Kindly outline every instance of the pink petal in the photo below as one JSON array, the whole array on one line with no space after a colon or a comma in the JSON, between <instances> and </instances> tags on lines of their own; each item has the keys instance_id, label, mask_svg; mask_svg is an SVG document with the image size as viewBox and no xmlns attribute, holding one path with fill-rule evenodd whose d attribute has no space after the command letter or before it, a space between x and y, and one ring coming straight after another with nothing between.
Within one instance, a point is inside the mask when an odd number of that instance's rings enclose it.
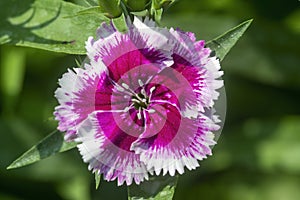
<instances>
[{"instance_id":1,"label":"pink petal","mask_svg":"<svg viewBox=\"0 0 300 200\"><path fill-rule=\"evenodd\" d=\"M131 149L135 151L135 153L140 154L140 158L146 165L148 170L154 170L158 176L163 169L163 174L168 173L173 176L176 170L181 173L184 166L184 163L180 160L183 155L183 151L182 150L189 146L194 138L194 134L197 133L198 125L196 120L187 118L183 118L180 114L177 108L169 104L161 104L161 106L165 108L164 112L159 111L161 110L156 109L154 114L159 114L151 117L151 113L149 119L152 120L146 123L148 124L144 133L132 144ZM163 123L161 124L153 124L152 121L154 119ZM162 127L154 136L153 132L157 131L157 127ZM151 137L144 137L148 135Z\"/></svg>"},{"instance_id":2,"label":"pink petal","mask_svg":"<svg viewBox=\"0 0 300 200\"><path fill-rule=\"evenodd\" d=\"M111 112L98 112L90 115L82 124L78 131L78 137L76 141L81 142L81 143L78 147L85 162L89 163L89 169L96 173L103 174L104 180L111 181L117 179L118 181L118 185L122 185L125 181L128 186L134 181L138 184L145 179L148 179L148 173L144 164L140 160L138 155L129 150L130 146L135 139L133 136L127 134L118 127L114 120Z\"/></svg>"},{"instance_id":3,"label":"pink petal","mask_svg":"<svg viewBox=\"0 0 300 200\"><path fill-rule=\"evenodd\" d=\"M55 119L59 121L58 129L61 131L67 131L66 136L65 134L66 139L71 139L75 137L78 128L80 124L89 114L95 110L95 93L98 81L105 77L105 73L99 68L95 68L87 70L76 68L75 67L74 71L70 70L65 74L63 76L59 81L60 88L56 89L55 96L57 98L60 105L56 107L54 113Z\"/></svg>"},{"instance_id":4,"label":"pink petal","mask_svg":"<svg viewBox=\"0 0 300 200\"><path fill-rule=\"evenodd\" d=\"M98 62L102 62L108 67L109 73L112 79L117 82L122 75L129 70L137 66L150 63L154 64L158 64L162 66L167 66L171 64L171 51L170 53L171 46L167 43L168 41L167 37L159 32L151 30L150 28L146 29L137 29L133 27L129 28L128 32L124 34L122 33L109 31L110 36L103 38L99 38L96 42L91 36L86 43L87 54L90 60L92 65L97 65ZM113 30L113 28L107 28L104 30Z\"/></svg>"}]
</instances>

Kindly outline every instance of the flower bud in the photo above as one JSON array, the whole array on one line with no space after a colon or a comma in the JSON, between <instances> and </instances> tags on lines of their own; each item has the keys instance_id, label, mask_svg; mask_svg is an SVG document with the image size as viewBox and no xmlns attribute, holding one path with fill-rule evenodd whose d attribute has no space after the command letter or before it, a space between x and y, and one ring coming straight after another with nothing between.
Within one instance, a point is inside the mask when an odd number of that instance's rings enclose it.
<instances>
[{"instance_id":1,"label":"flower bud","mask_svg":"<svg viewBox=\"0 0 300 200\"><path fill-rule=\"evenodd\" d=\"M119 17L122 13L122 11L120 5L120 0L98 0L99 5L101 9L106 15L106 16L110 18L114 18Z\"/></svg>"},{"instance_id":2,"label":"flower bud","mask_svg":"<svg viewBox=\"0 0 300 200\"><path fill-rule=\"evenodd\" d=\"M125 2L127 6L130 10L135 12L137 11L141 11L146 9L147 5L148 5L150 0L126 0Z\"/></svg>"}]
</instances>

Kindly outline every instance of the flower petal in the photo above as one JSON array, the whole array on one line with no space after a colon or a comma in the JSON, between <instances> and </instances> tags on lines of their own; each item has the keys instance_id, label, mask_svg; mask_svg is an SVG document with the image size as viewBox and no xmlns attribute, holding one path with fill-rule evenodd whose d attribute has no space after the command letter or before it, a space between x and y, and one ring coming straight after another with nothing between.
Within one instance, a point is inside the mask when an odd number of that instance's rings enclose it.
<instances>
[{"instance_id":1,"label":"flower petal","mask_svg":"<svg viewBox=\"0 0 300 200\"><path fill-rule=\"evenodd\" d=\"M174 47L173 55L174 63L171 67L175 69L185 77L188 81L193 89L198 100L198 105L195 107L193 104L192 108L198 108L199 112L204 112L204 109L207 108L212 107L219 94L216 90L223 86L223 81L218 79L224 74L220 69L220 64L218 60L214 57L209 57L211 52L210 48L204 48L205 44L204 40L195 42L195 38L194 34L187 32L186 33L179 30L169 29L172 36Z\"/></svg>"},{"instance_id":2,"label":"flower petal","mask_svg":"<svg viewBox=\"0 0 300 200\"><path fill-rule=\"evenodd\" d=\"M183 168L185 164L181 159L184 153L182 150L189 146L194 138L194 134L197 133L198 125L197 120L193 119L185 118L181 116L177 108L169 104L161 104L159 108L164 107L164 111L156 109L154 113L149 114L149 121L145 131L136 141L132 143L131 149L135 151L136 154L140 154L140 158L146 165L148 170L154 170L158 176L162 170L165 175L168 171L171 176L174 176L176 169L179 173L183 173ZM157 127L163 127L159 130L157 130ZM152 133L156 131L158 132L155 135ZM160 121L164 124L159 124ZM149 135L149 138L144 136ZM155 123L152 121L155 120Z\"/></svg>"},{"instance_id":3,"label":"flower petal","mask_svg":"<svg viewBox=\"0 0 300 200\"><path fill-rule=\"evenodd\" d=\"M184 167L186 167L190 170L200 167L198 161L207 158L208 155L211 155L211 146L215 144L213 131L220 129L213 121L203 115L198 120L182 119L181 126L184 124L183 129L175 132L167 128L172 127L174 129L174 124L169 124L166 121L166 128L164 128L155 136L148 138L140 138L132 144L132 149L134 149L136 153L140 154L140 158L146 165L149 172L154 171L156 175L169 173L171 176L175 176L176 171L181 175L184 171ZM195 126L197 126L197 130L195 131ZM179 122L175 120L175 124ZM183 149L182 146L186 146Z\"/></svg>"},{"instance_id":4,"label":"flower petal","mask_svg":"<svg viewBox=\"0 0 300 200\"><path fill-rule=\"evenodd\" d=\"M217 116L210 116L213 118L210 118L204 115L203 115L199 117L198 122L198 129L193 139L191 144L185 149L185 159L193 160L197 161L198 160L202 160L206 158L207 158L207 156L212 154L211 147L217 143L214 140L215 135L214 137L213 131L216 131L220 129L220 126L215 123L217 122L213 120L217 119ZM188 169L192 168L192 166L187 166Z\"/></svg>"},{"instance_id":5,"label":"flower petal","mask_svg":"<svg viewBox=\"0 0 300 200\"><path fill-rule=\"evenodd\" d=\"M189 73L193 76L187 76L179 71L173 68L174 64L173 66L164 69L153 78L150 83L156 85L156 88L153 93L153 101L157 102L158 101L164 101L176 106L180 111L182 116L190 118L197 118L199 110L198 106L201 106L194 91L193 90L193 86L190 79L196 78L195 73ZM188 68L192 70L196 68Z\"/></svg>"},{"instance_id":6,"label":"flower petal","mask_svg":"<svg viewBox=\"0 0 300 200\"><path fill-rule=\"evenodd\" d=\"M128 33L113 32L115 29L112 24L110 25L105 25L105 30L110 35L104 38L100 38L96 41L91 36L86 43L87 54L90 60L92 65L102 61L107 66L112 79L117 82L122 75L127 71L137 66L150 63L157 64L164 66L168 66L172 64L171 51L172 46L168 42L167 36L168 32L167 30L160 31L152 30L153 29L146 26L140 29L134 26L129 27ZM136 25L140 23L135 23Z\"/></svg>"},{"instance_id":7,"label":"flower petal","mask_svg":"<svg viewBox=\"0 0 300 200\"><path fill-rule=\"evenodd\" d=\"M79 128L77 141L82 143L78 145L78 147L85 162L89 163L89 169L100 174L103 174L104 180L111 181L117 179L118 181L118 185L122 185L125 181L127 185L132 184L133 179L137 185L145 179L148 179L148 173L143 162L141 162L138 155L129 150L131 144L136 138L130 135L129 135L119 128L114 119L112 113L108 112L95 112L86 119Z\"/></svg>"},{"instance_id":8,"label":"flower petal","mask_svg":"<svg viewBox=\"0 0 300 200\"><path fill-rule=\"evenodd\" d=\"M95 110L95 93L98 82L105 77L105 72L101 68L97 67L92 68L88 65L86 65L87 69L75 68L73 72L70 68L67 73L63 75L59 82L60 87L55 91L55 97L57 98L60 105L56 107L54 113L55 119L59 121L58 129L61 131L67 131L65 137L68 140L74 138L80 123L92 112Z\"/></svg>"}]
</instances>

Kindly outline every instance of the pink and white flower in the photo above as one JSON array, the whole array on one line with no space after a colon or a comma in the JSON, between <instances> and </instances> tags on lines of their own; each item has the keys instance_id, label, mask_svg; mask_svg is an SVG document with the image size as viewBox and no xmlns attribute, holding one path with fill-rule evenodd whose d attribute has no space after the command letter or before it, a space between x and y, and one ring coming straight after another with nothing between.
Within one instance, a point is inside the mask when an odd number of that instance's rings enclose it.
<instances>
[{"instance_id":1,"label":"pink and white flower","mask_svg":"<svg viewBox=\"0 0 300 200\"><path fill-rule=\"evenodd\" d=\"M56 90L55 95L59 103L54 113L59 123L58 130L66 131L65 139L79 142L78 147L85 162L89 163L89 169L96 173L103 174L104 179L109 181L117 179L120 186L124 183L130 185L133 181L138 184L145 179L148 179L149 174L164 175L168 173L172 176L177 172L182 175L185 167L190 170L199 166L199 161L211 154L211 146L215 144L213 131L220 129L215 116L207 115L208 111L213 110L214 101L218 99L219 92L215 91L223 86L223 81L219 79L223 75L218 59L210 56L211 50L205 47L205 41L196 41L194 34L177 30L156 27L153 21L142 22L136 17L133 23L128 23L128 30L125 34L118 32L112 23L110 24L102 23L97 32L97 39L90 37L86 43L87 55L89 60L83 67L70 70L59 80L60 87Z\"/></svg>"}]
</instances>

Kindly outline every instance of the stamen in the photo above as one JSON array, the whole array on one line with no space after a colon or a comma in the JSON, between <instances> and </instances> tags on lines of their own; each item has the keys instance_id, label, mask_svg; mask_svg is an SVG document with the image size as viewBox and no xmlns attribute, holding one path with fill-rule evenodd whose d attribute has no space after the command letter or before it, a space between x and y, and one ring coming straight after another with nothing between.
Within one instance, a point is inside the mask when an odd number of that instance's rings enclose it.
<instances>
[{"instance_id":1,"label":"stamen","mask_svg":"<svg viewBox=\"0 0 300 200\"><path fill-rule=\"evenodd\" d=\"M155 110L154 109L150 109L146 111L148 111L149 114L150 112L150 114L155 112Z\"/></svg>"},{"instance_id":2,"label":"stamen","mask_svg":"<svg viewBox=\"0 0 300 200\"><path fill-rule=\"evenodd\" d=\"M142 81L140 80L142 79L138 79L139 86L142 87L144 85Z\"/></svg>"},{"instance_id":3,"label":"stamen","mask_svg":"<svg viewBox=\"0 0 300 200\"><path fill-rule=\"evenodd\" d=\"M141 120L141 107L139 107L139 112L137 114L138 119Z\"/></svg>"},{"instance_id":4,"label":"stamen","mask_svg":"<svg viewBox=\"0 0 300 200\"><path fill-rule=\"evenodd\" d=\"M143 99L137 94L135 94L135 95L139 101L143 101Z\"/></svg>"},{"instance_id":5,"label":"stamen","mask_svg":"<svg viewBox=\"0 0 300 200\"><path fill-rule=\"evenodd\" d=\"M121 92L124 92L125 91L124 88L120 87L122 86L116 85L116 89Z\"/></svg>"},{"instance_id":6,"label":"stamen","mask_svg":"<svg viewBox=\"0 0 300 200\"><path fill-rule=\"evenodd\" d=\"M145 97L146 95L146 93L144 88L141 89L141 95L142 93Z\"/></svg>"},{"instance_id":7,"label":"stamen","mask_svg":"<svg viewBox=\"0 0 300 200\"><path fill-rule=\"evenodd\" d=\"M154 86L150 88L150 93L151 93L157 88Z\"/></svg>"},{"instance_id":8,"label":"stamen","mask_svg":"<svg viewBox=\"0 0 300 200\"><path fill-rule=\"evenodd\" d=\"M136 95L134 91L131 90L127 84L123 83L121 85L123 86L118 85L120 84L114 83L115 87L118 91L126 93L128 95L132 96Z\"/></svg>"},{"instance_id":9,"label":"stamen","mask_svg":"<svg viewBox=\"0 0 300 200\"><path fill-rule=\"evenodd\" d=\"M150 102L152 95L153 91L157 88L154 86L150 88L149 102Z\"/></svg>"},{"instance_id":10,"label":"stamen","mask_svg":"<svg viewBox=\"0 0 300 200\"><path fill-rule=\"evenodd\" d=\"M137 99L132 98L131 101L138 103L139 103L141 102Z\"/></svg>"},{"instance_id":11,"label":"stamen","mask_svg":"<svg viewBox=\"0 0 300 200\"><path fill-rule=\"evenodd\" d=\"M124 112L128 112L134 105L134 103L132 103L132 104L124 108Z\"/></svg>"},{"instance_id":12,"label":"stamen","mask_svg":"<svg viewBox=\"0 0 300 200\"><path fill-rule=\"evenodd\" d=\"M127 84L123 83L122 82L122 86L126 89L127 89L128 91L129 87Z\"/></svg>"}]
</instances>

